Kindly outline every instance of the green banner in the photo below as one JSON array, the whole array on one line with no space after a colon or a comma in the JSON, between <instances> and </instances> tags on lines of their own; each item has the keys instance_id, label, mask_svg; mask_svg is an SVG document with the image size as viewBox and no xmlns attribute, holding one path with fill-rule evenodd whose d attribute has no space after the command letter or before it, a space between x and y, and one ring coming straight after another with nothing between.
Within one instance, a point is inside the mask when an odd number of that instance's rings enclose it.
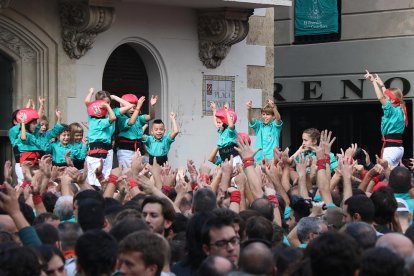
<instances>
[{"instance_id":1,"label":"green banner","mask_svg":"<svg viewBox=\"0 0 414 276\"><path fill-rule=\"evenodd\" d=\"M333 33L338 33L338 13L337 0L295 0L295 36L312 35L328 34Z\"/></svg>"}]
</instances>

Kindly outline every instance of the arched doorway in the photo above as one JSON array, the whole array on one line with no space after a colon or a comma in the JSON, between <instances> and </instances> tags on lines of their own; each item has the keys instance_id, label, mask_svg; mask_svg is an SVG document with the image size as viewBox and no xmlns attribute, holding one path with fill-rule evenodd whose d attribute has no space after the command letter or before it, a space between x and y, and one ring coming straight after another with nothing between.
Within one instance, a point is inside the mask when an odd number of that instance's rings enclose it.
<instances>
[{"instance_id":1,"label":"arched doorway","mask_svg":"<svg viewBox=\"0 0 414 276\"><path fill-rule=\"evenodd\" d=\"M10 160L12 156L10 142L8 136L8 129L13 126L11 120L13 101L12 95L13 93L13 61L8 57L0 52L0 94L1 98L0 105L0 163L3 164L6 160ZM0 166L0 173L3 173L3 166Z\"/></svg>"},{"instance_id":2,"label":"arched doorway","mask_svg":"<svg viewBox=\"0 0 414 276\"><path fill-rule=\"evenodd\" d=\"M102 83L102 89L107 91L120 97L124 94L129 93L134 94L139 97L144 96L146 97L146 102L141 109L142 113L147 114L149 109L148 77L145 65L140 56L134 48L128 44L122 44L113 51L108 60L105 66Z\"/></svg>"}]
</instances>

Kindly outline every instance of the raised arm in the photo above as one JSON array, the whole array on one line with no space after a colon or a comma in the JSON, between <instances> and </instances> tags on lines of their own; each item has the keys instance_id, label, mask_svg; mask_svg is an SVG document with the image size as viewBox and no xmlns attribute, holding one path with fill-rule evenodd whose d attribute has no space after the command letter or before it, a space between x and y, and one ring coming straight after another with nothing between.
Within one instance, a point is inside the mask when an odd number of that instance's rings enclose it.
<instances>
[{"instance_id":1,"label":"raised arm","mask_svg":"<svg viewBox=\"0 0 414 276\"><path fill-rule=\"evenodd\" d=\"M138 117L143 104L145 100L145 98L146 97L142 96L138 99L138 102L136 107L133 113L128 122L128 124L129 126L134 125Z\"/></svg>"},{"instance_id":2,"label":"raised arm","mask_svg":"<svg viewBox=\"0 0 414 276\"><path fill-rule=\"evenodd\" d=\"M45 112L45 106L46 98L40 97L38 98L39 106L38 113L40 119L44 114Z\"/></svg>"},{"instance_id":3,"label":"raised arm","mask_svg":"<svg viewBox=\"0 0 414 276\"><path fill-rule=\"evenodd\" d=\"M254 123L254 120L252 116L252 102L251 100L246 103L247 115L248 122L252 124Z\"/></svg>"},{"instance_id":4,"label":"raised arm","mask_svg":"<svg viewBox=\"0 0 414 276\"><path fill-rule=\"evenodd\" d=\"M174 138L178 135L179 131L176 120L176 114L173 112L171 112L170 115L170 117L172 121L173 126L173 130L170 135L171 140L172 139L176 139Z\"/></svg>"},{"instance_id":5,"label":"raised arm","mask_svg":"<svg viewBox=\"0 0 414 276\"><path fill-rule=\"evenodd\" d=\"M212 109L213 115L213 123L216 128L218 128L218 126L216 118L216 112L217 110L216 103L212 101L211 103L210 101L210 108Z\"/></svg>"},{"instance_id":6,"label":"raised arm","mask_svg":"<svg viewBox=\"0 0 414 276\"><path fill-rule=\"evenodd\" d=\"M116 102L120 103L121 106L119 110L121 114L124 114L130 110L133 106L134 105L125 100L115 95L110 95L111 99L116 101Z\"/></svg>"},{"instance_id":7,"label":"raised arm","mask_svg":"<svg viewBox=\"0 0 414 276\"><path fill-rule=\"evenodd\" d=\"M84 102L87 107L92 100L92 97L94 92L94 88L89 88L87 96L85 98Z\"/></svg>"},{"instance_id":8,"label":"raised arm","mask_svg":"<svg viewBox=\"0 0 414 276\"><path fill-rule=\"evenodd\" d=\"M225 110L228 122L228 127L233 130L235 127L233 119L230 114L229 111L229 106L227 102L224 106L224 110Z\"/></svg>"},{"instance_id":9,"label":"raised arm","mask_svg":"<svg viewBox=\"0 0 414 276\"><path fill-rule=\"evenodd\" d=\"M279 113L276 105L275 102L269 99L268 100L268 104L272 107L276 122L277 123L279 124L281 120L281 116L280 113Z\"/></svg>"},{"instance_id":10,"label":"raised arm","mask_svg":"<svg viewBox=\"0 0 414 276\"><path fill-rule=\"evenodd\" d=\"M260 198L263 196L261 176L257 174L257 172L254 166L254 155L261 149L257 149L254 152L249 146L247 141L238 141L238 146L234 148L238 151L243 160L243 164L250 189L255 199Z\"/></svg>"},{"instance_id":11,"label":"raised arm","mask_svg":"<svg viewBox=\"0 0 414 276\"><path fill-rule=\"evenodd\" d=\"M27 139L26 130L26 126L24 121L24 117L22 113L20 117L21 122L21 126L20 135L21 140L24 141Z\"/></svg>"},{"instance_id":12,"label":"raised arm","mask_svg":"<svg viewBox=\"0 0 414 276\"><path fill-rule=\"evenodd\" d=\"M145 116L145 120L148 121L149 121L155 118L156 114L155 109L155 105L156 105L158 100L158 96L151 95L150 105L149 114Z\"/></svg>"},{"instance_id":13,"label":"raised arm","mask_svg":"<svg viewBox=\"0 0 414 276\"><path fill-rule=\"evenodd\" d=\"M105 108L106 108L109 114L109 122L112 123L116 120L116 116L113 111L109 104L107 103L105 103L100 107Z\"/></svg>"},{"instance_id":14,"label":"raised arm","mask_svg":"<svg viewBox=\"0 0 414 276\"><path fill-rule=\"evenodd\" d=\"M374 77L367 69L364 78L372 82L376 95L377 99L379 100L382 105L386 105L386 100L384 96L383 91L385 91L385 87L381 80L377 74L375 78Z\"/></svg>"}]
</instances>

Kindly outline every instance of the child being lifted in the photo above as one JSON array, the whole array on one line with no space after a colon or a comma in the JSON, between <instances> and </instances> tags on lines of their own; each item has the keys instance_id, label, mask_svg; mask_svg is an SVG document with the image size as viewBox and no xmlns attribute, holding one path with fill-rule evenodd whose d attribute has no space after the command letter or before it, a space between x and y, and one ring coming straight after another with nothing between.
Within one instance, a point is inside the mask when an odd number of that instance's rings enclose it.
<instances>
[{"instance_id":1,"label":"child being lifted","mask_svg":"<svg viewBox=\"0 0 414 276\"><path fill-rule=\"evenodd\" d=\"M256 140L255 147L263 149L257 153L254 158L256 163L261 161L266 156L268 160L273 160L274 149L280 145L279 140L283 122L282 122L280 113L278 112L276 104L271 100L267 100L265 106L261 110L261 117L262 121L252 117L252 101L248 101L246 104L247 112L247 116L249 123L249 127L253 128L256 134Z\"/></svg>"}]
</instances>

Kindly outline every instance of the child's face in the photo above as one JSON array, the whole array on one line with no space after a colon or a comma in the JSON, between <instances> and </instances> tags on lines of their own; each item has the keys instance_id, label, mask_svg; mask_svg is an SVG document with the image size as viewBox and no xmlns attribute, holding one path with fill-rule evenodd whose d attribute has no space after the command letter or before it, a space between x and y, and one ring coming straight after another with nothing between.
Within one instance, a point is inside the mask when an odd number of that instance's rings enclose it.
<instances>
[{"instance_id":1,"label":"child's face","mask_svg":"<svg viewBox=\"0 0 414 276\"><path fill-rule=\"evenodd\" d=\"M310 146L315 146L316 144L316 140L312 139L309 134L305 133L303 133L302 136L302 148L305 150L311 150Z\"/></svg>"},{"instance_id":2,"label":"child's face","mask_svg":"<svg viewBox=\"0 0 414 276\"><path fill-rule=\"evenodd\" d=\"M222 120L216 117L216 119L217 125L220 130L223 130L224 129Z\"/></svg>"},{"instance_id":3,"label":"child's face","mask_svg":"<svg viewBox=\"0 0 414 276\"><path fill-rule=\"evenodd\" d=\"M161 139L164 136L165 130L164 124L153 124L152 129L152 133L157 140Z\"/></svg>"},{"instance_id":4,"label":"child's face","mask_svg":"<svg viewBox=\"0 0 414 276\"><path fill-rule=\"evenodd\" d=\"M103 97L102 100L103 100L107 103L110 104L111 103L111 99L108 97Z\"/></svg>"},{"instance_id":5,"label":"child's face","mask_svg":"<svg viewBox=\"0 0 414 276\"><path fill-rule=\"evenodd\" d=\"M48 122L44 120L43 119L40 123L40 128L39 132L41 133L45 133L47 131L48 127Z\"/></svg>"},{"instance_id":6,"label":"child's face","mask_svg":"<svg viewBox=\"0 0 414 276\"><path fill-rule=\"evenodd\" d=\"M79 143L82 142L83 136L83 132L75 132L74 134L74 138L73 138L75 143Z\"/></svg>"},{"instance_id":7,"label":"child's face","mask_svg":"<svg viewBox=\"0 0 414 276\"><path fill-rule=\"evenodd\" d=\"M34 133L36 129L37 125L37 120L32 120L29 124L29 131L32 133Z\"/></svg>"},{"instance_id":8,"label":"child's face","mask_svg":"<svg viewBox=\"0 0 414 276\"><path fill-rule=\"evenodd\" d=\"M268 124L274 120L275 116L271 114L264 112L262 112L261 117L262 115L262 119L265 124Z\"/></svg>"},{"instance_id":9,"label":"child's face","mask_svg":"<svg viewBox=\"0 0 414 276\"><path fill-rule=\"evenodd\" d=\"M62 145L66 145L69 144L70 138L70 133L69 131L66 131L62 132L59 136L59 141Z\"/></svg>"},{"instance_id":10,"label":"child's face","mask_svg":"<svg viewBox=\"0 0 414 276\"><path fill-rule=\"evenodd\" d=\"M127 113L130 118L134 112L136 108L136 105L133 105L133 106Z\"/></svg>"}]
</instances>

